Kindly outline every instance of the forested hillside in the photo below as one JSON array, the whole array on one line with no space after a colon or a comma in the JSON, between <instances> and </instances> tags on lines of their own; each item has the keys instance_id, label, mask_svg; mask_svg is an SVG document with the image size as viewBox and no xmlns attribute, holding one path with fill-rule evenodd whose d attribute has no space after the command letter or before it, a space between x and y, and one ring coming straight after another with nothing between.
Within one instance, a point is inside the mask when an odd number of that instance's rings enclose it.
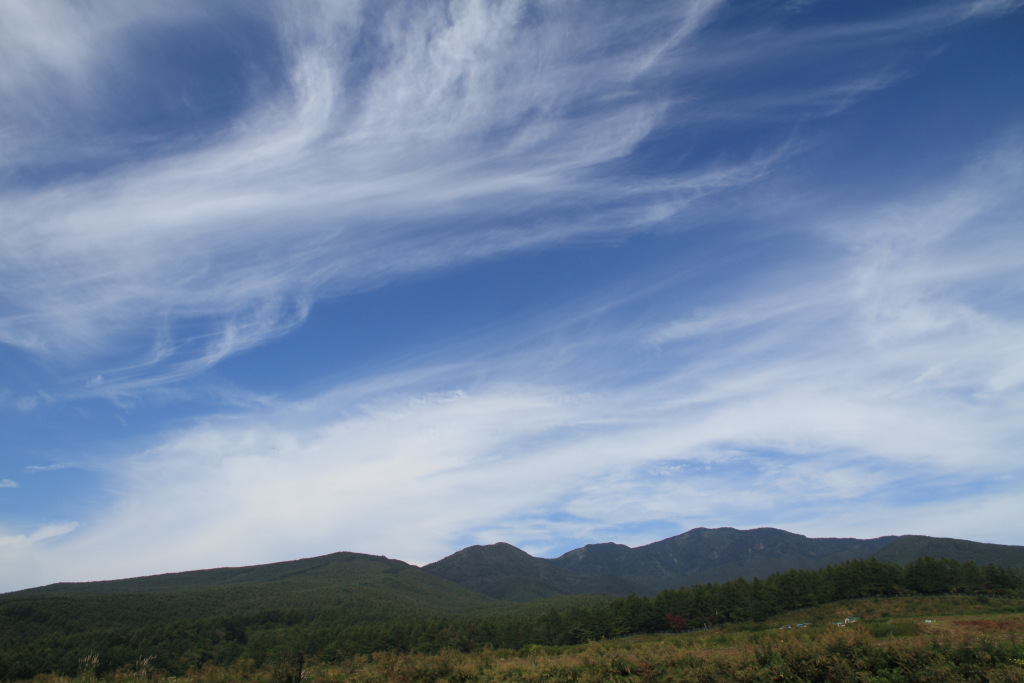
<instances>
[{"instance_id":1,"label":"forested hillside","mask_svg":"<svg viewBox=\"0 0 1024 683\"><path fill-rule=\"evenodd\" d=\"M520 648L530 644L556 645L577 643L632 633L687 629L735 621L763 620L783 611L851 598L891 595L963 593L1019 596L1023 587L1020 573L1006 568L923 558L904 566L859 559L817 570L794 570L750 581L744 579L666 590L653 597L581 597L518 603L471 598L449 583L450 604L433 592L437 586L409 583L406 571L390 562L357 555L346 560L359 569L342 581L279 578L268 582L176 589L101 592L94 587L79 596L37 590L0 596L0 680L27 678L45 672L74 673L95 655L97 672L115 670L147 659L154 668L180 674L208 663L225 665L251 659L255 667L301 655L327 662L378 651L434 652L446 647L467 651L485 647ZM383 574L362 571L371 565L384 568Z\"/></svg>"},{"instance_id":2,"label":"forested hillside","mask_svg":"<svg viewBox=\"0 0 1024 683\"><path fill-rule=\"evenodd\" d=\"M715 529L700 528L647 545L634 548L614 543L591 544L568 552L554 559L535 558L506 543L467 548L424 568L474 591L499 599L526 600L558 595L596 593L611 595L653 595L665 589L744 578L750 580L793 569L816 569L854 559L875 559L903 564L925 556L1024 569L1024 547L989 544L951 539L916 536L888 536L872 539L838 538L812 538L773 528L741 530L726 527Z\"/></svg>"},{"instance_id":3,"label":"forested hillside","mask_svg":"<svg viewBox=\"0 0 1024 683\"><path fill-rule=\"evenodd\" d=\"M552 561L533 557L525 552L506 543L499 543L489 546L472 546L423 568L431 573L495 599L523 601L558 595L583 594L628 595L642 590L639 585L621 576L597 572L584 573L562 568Z\"/></svg>"},{"instance_id":4,"label":"forested hillside","mask_svg":"<svg viewBox=\"0 0 1024 683\"><path fill-rule=\"evenodd\" d=\"M737 530L698 529L636 549L611 543L586 546L553 559L536 558L508 544L473 546L423 568L382 557L345 553L258 566L206 570L101 582L52 585L0 596L0 680L53 671L73 674L87 657L99 656L99 670L113 670L147 658L164 671L181 673L209 662L223 665L249 659L257 666L301 653L329 662L376 651L431 652L444 648L521 647L530 644L565 645L637 632L686 629L737 621L762 620L780 612L848 598L911 594L974 593L1005 595L1020 591L1024 548L913 536L872 539L814 539L774 529Z\"/></svg>"},{"instance_id":5,"label":"forested hillside","mask_svg":"<svg viewBox=\"0 0 1024 683\"><path fill-rule=\"evenodd\" d=\"M898 537L892 536L864 540L851 538L812 538L773 528L741 530L726 527L715 529L697 528L676 536L635 548L612 544L593 545L571 551L551 561L561 567L583 573L608 573L622 576L637 586L639 592L653 593L666 588L743 578L764 578L773 573L793 569L814 569L848 560L869 558L893 542ZM941 552L935 552L934 557L946 556Z\"/></svg>"},{"instance_id":6,"label":"forested hillside","mask_svg":"<svg viewBox=\"0 0 1024 683\"><path fill-rule=\"evenodd\" d=\"M189 616L203 616L221 611L227 604L238 610L294 607L300 605L330 606L341 600L382 595L395 602L412 604L427 608L466 610L493 602L476 592L460 587L404 562L383 557L346 552L340 552L325 556L254 566L212 569L99 582L62 583L10 593L0 598L104 596L103 603L118 595L167 594L170 598L153 595L150 599L157 601L164 599L177 603ZM324 588L329 588L330 596L323 595Z\"/></svg>"}]
</instances>

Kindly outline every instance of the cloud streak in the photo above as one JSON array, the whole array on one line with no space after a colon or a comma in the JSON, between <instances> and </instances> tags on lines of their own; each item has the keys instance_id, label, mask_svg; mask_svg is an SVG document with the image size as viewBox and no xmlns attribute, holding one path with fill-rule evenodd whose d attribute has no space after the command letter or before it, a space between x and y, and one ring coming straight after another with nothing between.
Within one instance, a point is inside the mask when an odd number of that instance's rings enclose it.
<instances>
[{"instance_id":1,"label":"cloud streak","mask_svg":"<svg viewBox=\"0 0 1024 683\"><path fill-rule=\"evenodd\" d=\"M659 94L647 81L696 66L692 44L719 10L719 3L652 4L626 21L610 21L605 7L587 11L543 4L458 2L453 4L397 5L384 10L319 4L254 14L273 29L285 80L255 96L234 120L206 140L172 140L158 156L119 163L84 180L63 177L0 195L6 225L1 241L5 278L0 339L53 363L92 366L77 388L63 387L65 393L115 396L195 375L233 354L286 334L306 319L311 302L425 271L602 234L626 234L664 224L702 198L743 187L786 158L785 153L738 149L735 162L688 162L643 183L629 182L615 166L642 143L667 116L700 116L702 105L682 100L702 85L681 81ZM35 90L55 73L86 88L70 111L81 113L118 74L110 65L130 62L128 33L141 25L156 33L211 18L197 7L173 17L157 11L132 10L113 23L111 7L84 9L74 24L44 6L37 11L8 9L26 29L24 65L2 85L13 95ZM840 88L844 103L884 85L868 74L859 86ZM25 129L29 112L8 104L7 128ZM748 53L726 71L739 71L764 56ZM796 101L833 98L831 84ZM94 55L91 45L109 43L112 55ZM865 25L859 33L884 33L883 28ZM69 35L65 41L31 38ZM99 374L104 383L83 386Z\"/></svg>"},{"instance_id":2,"label":"cloud streak","mask_svg":"<svg viewBox=\"0 0 1024 683\"><path fill-rule=\"evenodd\" d=\"M304 319L310 297L366 287L395 276L555 241L594 229L593 225L544 232L510 225L522 206L548 211L596 188L582 173L628 152L651 130L664 104L612 95L597 114L584 111L588 101L622 89L638 76L619 55L591 61L580 44L562 45L559 24L543 30L522 30L523 7L461 2L449 14L436 6L387 12L375 30L353 24L361 15L321 6L317 12L278 19L289 78L272 99L254 104L228 131L196 151L186 148L81 182L61 183L29 193L14 191L2 198L7 224L3 241L9 313L3 321L2 340L48 357L102 356L113 346L158 344L139 364L172 367L155 373L156 381L173 380L285 332ZM367 67L354 60L358 40L379 40L378 63ZM436 224L458 215L468 230L439 231ZM523 50L548 53L544 63L517 59ZM485 209L494 228L474 227ZM159 340L146 340L140 330L159 328ZM596 23L580 39L600 39ZM182 335L180 323L199 328L196 335ZM631 59L640 59L650 48L636 46Z\"/></svg>"}]
</instances>

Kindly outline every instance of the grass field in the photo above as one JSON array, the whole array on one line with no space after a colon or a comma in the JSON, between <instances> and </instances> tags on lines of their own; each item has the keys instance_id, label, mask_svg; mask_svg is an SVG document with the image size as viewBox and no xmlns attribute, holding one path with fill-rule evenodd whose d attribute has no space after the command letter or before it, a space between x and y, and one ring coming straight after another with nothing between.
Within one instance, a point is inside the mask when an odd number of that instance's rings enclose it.
<instances>
[{"instance_id":1,"label":"grass field","mask_svg":"<svg viewBox=\"0 0 1024 683\"><path fill-rule=\"evenodd\" d=\"M245 660L228 667L207 666L176 678L151 670L144 659L135 666L97 678L90 671L93 662L84 661L78 677L36 676L35 683L67 683L73 681L190 681L198 683L314 681L371 683L429 681L516 681L593 683L615 681L1024 681L1024 600L965 597L911 597L843 602L787 614L762 624L740 624L709 630L629 637L575 646L553 647L532 646L520 650L446 651L435 654L380 653L333 663L291 660L258 670Z\"/></svg>"}]
</instances>

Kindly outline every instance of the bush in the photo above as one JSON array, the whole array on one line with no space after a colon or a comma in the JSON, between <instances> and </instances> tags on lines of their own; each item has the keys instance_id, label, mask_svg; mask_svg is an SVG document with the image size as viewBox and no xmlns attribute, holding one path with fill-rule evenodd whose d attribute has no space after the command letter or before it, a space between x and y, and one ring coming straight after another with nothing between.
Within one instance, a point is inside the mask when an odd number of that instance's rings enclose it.
<instances>
[{"instance_id":1,"label":"bush","mask_svg":"<svg viewBox=\"0 0 1024 683\"><path fill-rule=\"evenodd\" d=\"M866 626L873 637L880 638L893 638L915 636L924 633L924 630L919 622L915 620L891 620L881 623L871 623Z\"/></svg>"}]
</instances>

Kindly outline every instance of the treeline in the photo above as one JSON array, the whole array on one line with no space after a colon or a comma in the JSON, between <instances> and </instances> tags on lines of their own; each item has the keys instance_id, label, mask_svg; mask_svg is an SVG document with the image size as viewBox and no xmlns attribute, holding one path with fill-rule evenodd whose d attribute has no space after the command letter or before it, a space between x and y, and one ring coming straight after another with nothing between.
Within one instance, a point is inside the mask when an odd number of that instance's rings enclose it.
<instances>
[{"instance_id":1,"label":"treeline","mask_svg":"<svg viewBox=\"0 0 1024 683\"><path fill-rule=\"evenodd\" d=\"M1019 596L1024 586L1024 576L1011 569L991 565L980 567L970 561L962 563L945 559L922 558L903 566L874 560L855 560L817 570L795 570L774 574L765 579L743 579L663 591L654 597L631 596L532 615L516 615L492 624L490 631L481 628L480 620L472 620L460 629L449 626L445 642L431 642L431 648L448 647L467 649L488 645L495 647L521 647L527 644L566 645L627 635L699 628L733 622L762 621L782 613L848 599L908 595L972 594ZM486 638L488 632L498 632L503 636L496 640Z\"/></svg>"},{"instance_id":2,"label":"treeline","mask_svg":"<svg viewBox=\"0 0 1024 683\"><path fill-rule=\"evenodd\" d=\"M160 597L140 595L118 602L120 611L95 612L100 596L85 598L36 598L0 603L0 680L26 679L41 673L75 674L86 668L96 673L146 666L179 675L208 663L224 666L249 659L257 668L302 655L326 662L341 661L356 655L385 651L430 653L445 650L470 651L486 647L518 649L530 645L567 645L637 633L683 630L730 622L761 621L784 612L852 598L901 595L968 594L1019 595L1024 587L1021 575L1011 569L923 558L904 566L869 560L856 560L818 570L794 570L761 579L732 581L664 591L653 597L632 596L614 599L598 596L510 606L498 613L451 614L404 608L378 601L359 603L357 610L323 607L316 609L273 609L190 619L171 608L173 593Z\"/></svg>"},{"instance_id":3,"label":"treeline","mask_svg":"<svg viewBox=\"0 0 1024 683\"><path fill-rule=\"evenodd\" d=\"M969 594L1016 595L1024 588L1024 578L1015 570L991 565L980 567L973 563L925 557L901 566L872 559L851 561L817 570L795 570L774 574L766 579L739 579L719 584L708 584L662 592L649 601L648 613L650 618L635 624L640 631L690 628L742 621L761 621L781 613L847 599L904 595Z\"/></svg>"}]
</instances>

